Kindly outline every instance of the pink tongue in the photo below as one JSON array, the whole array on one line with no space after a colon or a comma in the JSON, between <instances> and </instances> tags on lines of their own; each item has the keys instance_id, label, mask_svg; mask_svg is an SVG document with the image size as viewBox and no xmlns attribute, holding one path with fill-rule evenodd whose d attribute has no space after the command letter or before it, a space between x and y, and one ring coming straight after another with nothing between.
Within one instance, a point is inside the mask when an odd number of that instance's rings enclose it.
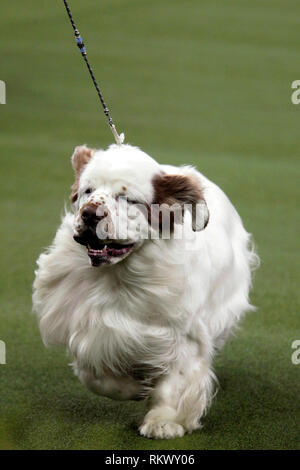
<instances>
[{"instance_id":1,"label":"pink tongue","mask_svg":"<svg viewBox=\"0 0 300 470\"><path fill-rule=\"evenodd\" d=\"M126 247L118 249L108 247L107 249L107 253L112 256L119 256L128 252L129 248L130 247Z\"/></svg>"},{"instance_id":2,"label":"pink tongue","mask_svg":"<svg viewBox=\"0 0 300 470\"><path fill-rule=\"evenodd\" d=\"M92 266L96 266L95 267L99 266L104 263L109 262L109 256L106 250L97 250L89 248L88 249L88 254L90 258Z\"/></svg>"},{"instance_id":3,"label":"pink tongue","mask_svg":"<svg viewBox=\"0 0 300 470\"><path fill-rule=\"evenodd\" d=\"M100 250L89 248L88 249L88 253L90 257L99 258L106 258L110 256L120 256L128 252L130 248L130 246L124 246L124 248L117 249L106 246L105 249Z\"/></svg>"}]
</instances>

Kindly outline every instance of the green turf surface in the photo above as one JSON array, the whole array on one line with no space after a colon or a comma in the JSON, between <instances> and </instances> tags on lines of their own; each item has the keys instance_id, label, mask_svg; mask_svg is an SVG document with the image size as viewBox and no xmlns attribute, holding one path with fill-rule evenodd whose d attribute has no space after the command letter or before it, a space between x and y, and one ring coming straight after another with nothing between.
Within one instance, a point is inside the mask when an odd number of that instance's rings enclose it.
<instances>
[{"instance_id":1,"label":"green turf surface","mask_svg":"<svg viewBox=\"0 0 300 470\"><path fill-rule=\"evenodd\" d=\"M162 162L194 164L227 192L241 214L248 230L254 233L262 263L256 278L252 300L260 309L246 318L237 337L230 341L214 364L220 383L220 390L204 423L203 430L176 440L152 441L138 436L134 423L144 409L144 403L120 403L97 397L83 388L72 374L64 351L44 348L40 339L35 317L31 315L31 287L36 258L53 237L72 183L72 174L69 161L74 146L85 142L96 147L108 146L112 138L99 108L96 95L73 40L72 31L61 0L2 1L0 12L1 47L0 78L7 83L7 105L0 105L1 204L0 337L7 345L7 365L0 365L0 448L31 449L300 449L300 367L291 363L291 342L300 338L299 290L299 212L297 199L299 184L299 132L300 106L291 105L291 82L300 78L300 43L299 26L300 4L291 0L102 0L70 1L92 63L119 130L124 130L128 141L138 145Z\"/></svg>"}]
</instances>

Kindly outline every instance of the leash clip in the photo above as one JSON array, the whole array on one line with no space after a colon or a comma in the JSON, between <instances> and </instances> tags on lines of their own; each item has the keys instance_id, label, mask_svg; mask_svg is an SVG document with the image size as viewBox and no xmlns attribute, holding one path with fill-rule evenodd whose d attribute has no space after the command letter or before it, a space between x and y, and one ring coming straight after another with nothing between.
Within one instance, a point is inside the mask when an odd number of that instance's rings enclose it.
<instances>
[{"instance_id":1,"label":"leash clip","mask_svg":"<svg viewBox=\"0 0 300 470\"><path fill-rule=\"evenodd\" d=\"M124 133L122 133L119 135L114 124L112 124L111 127L112 132L114 136L115 140L117 144L118 145L122 145L124 143L125 137Z\"/></svg>"}]
</instances>

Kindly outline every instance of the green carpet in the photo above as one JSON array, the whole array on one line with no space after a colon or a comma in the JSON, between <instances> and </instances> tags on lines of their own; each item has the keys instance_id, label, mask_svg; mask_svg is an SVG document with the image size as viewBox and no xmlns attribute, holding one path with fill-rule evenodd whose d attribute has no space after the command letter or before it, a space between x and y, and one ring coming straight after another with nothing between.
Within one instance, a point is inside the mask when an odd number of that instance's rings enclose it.
<instances>
[{"instance_id":1,"label":"green carpet","mask_svg":"<svg viewBox=\"0 0 300 470\"><path fill-rule=\"evenodd\" d=\"M31 288L36 257L50 242L59 223L72 181L70 156L75 145L85 143L97 147L106 147L113 139L99 108L96 95L73 40L72 31L61 0L2 1L0 16L1 45L0 78L7 83L7 105L0 105L1 204L0 337L7 345L7 365L0 365L0 449L300 449L300 367L291 363L292 342L300 337L299 293L299 210L297 198L299 186L299 133L300 107L291 103L291 82L300 78L299 4L291 0L109 0L70 0L75 18L86 43L90 58L119 131L124 131L129 142L140 146L161 162L194 164L225 190L239 211L248 230L254 233L262 264L256 275L252 301L259 309L247 317L237 335L227 345L214 364L221 387L201 431L171 441L153 441L140 437L136 431L136 420L144 410L144 403L120 403L94 396L80 385L68 366L69 359L63 350L45 349L40 338L35 318L31 313Z\"/></svg>"}]
</instances>

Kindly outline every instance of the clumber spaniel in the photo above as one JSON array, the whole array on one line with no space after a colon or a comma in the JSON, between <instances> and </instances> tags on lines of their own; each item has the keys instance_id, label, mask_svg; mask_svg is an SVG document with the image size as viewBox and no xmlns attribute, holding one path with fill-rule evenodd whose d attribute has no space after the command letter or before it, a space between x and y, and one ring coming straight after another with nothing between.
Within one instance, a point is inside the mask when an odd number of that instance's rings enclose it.
<instances>
[{"instance_id":1,"label":"clumber spaniel","mask_svg":"<svg viewBox=\"0 0 300 470\"><path fill-rule=\"evenodd\" d=\"M210 404L213 394L215 377L211 367L215 351L220 349L237 323L246 311L253 309L248 300L248 295L251 284L251 271L258 259L252 247L251 238L244 228L238 213L221 189L192 167L161 165L138 148L127 145L112 145L106 151L89 149L85 146L77 147L72 157L72 165L76 175L71 198L74 210L65 214L52 244L46 252L40 255L34 285L33 301L43 340L46 345L64 345L74 360L73 365L75 373L83 384L95 393L119 400L149 398L149 409L139 429L143 436L158 438L169 438L181 436L200 427L200 420Z\"/></svg>"}]
</instances>

